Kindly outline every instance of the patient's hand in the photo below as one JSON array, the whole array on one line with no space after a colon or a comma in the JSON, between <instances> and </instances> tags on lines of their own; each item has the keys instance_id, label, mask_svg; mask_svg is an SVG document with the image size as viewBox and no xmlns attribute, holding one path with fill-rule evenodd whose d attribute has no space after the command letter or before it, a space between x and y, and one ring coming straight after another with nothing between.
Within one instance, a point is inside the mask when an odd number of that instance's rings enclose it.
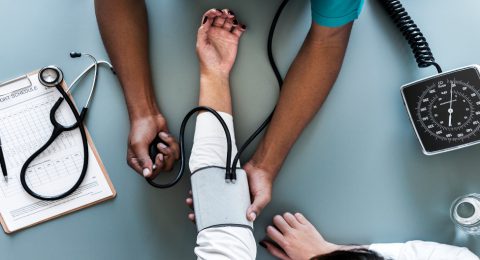
<instances>
[{"instance_id":1,"label":"patient's hand","mask_svg":"<svg viewBox=\"0 0 480 260\"><path fill-rule=\"evenodd\" d=\"M292 214L288 212L282 215L284 216L278 215L273 218L273 225L267 227L267 235L276 245L274 243L264 240L258 243L263 247L271 254L279 259L286 260L297 260L310 259L313 257L330 253L336 250L342 249L347 250L360 247L357 246L351 247L342 247L326 241L323 237L309 221L300 213Z\"/></svg>"},{"instance_id":2,"label":"patient's hand","mask_svg":"<svg viewBox=\"0 0 480 260\"><path fill-rule=\"evenodd\" d=\"M198 31L196 48L200 63L200 73L203 75L213 75L225 78L228 77L236 58L239 39L242 34L245 30L246 26L238 23L233 12L226 9L221 11L217 9L212 9L207 11L202 18L202 24Z\"/></svg>"}]
</instances>

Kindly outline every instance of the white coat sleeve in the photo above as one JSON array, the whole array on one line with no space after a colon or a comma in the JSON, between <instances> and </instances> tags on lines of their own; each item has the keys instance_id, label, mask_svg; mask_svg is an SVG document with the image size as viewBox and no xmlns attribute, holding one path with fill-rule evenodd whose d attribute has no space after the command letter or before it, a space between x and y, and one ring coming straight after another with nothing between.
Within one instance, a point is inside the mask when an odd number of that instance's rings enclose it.
<instances>
[{"instance_id":1,"label":"white coat sleeve","mask_svg":"<svg viewBox=\"0 0 480 260\"><path fill-rule=\"evenodd\" d=\"M479 260L478 256L474 254L466 248L436 243L435 242L417 241L410 241L405 243L372 244L369 249L378 253L387 259L400 260Z\"/></svg>"}]
</instances>

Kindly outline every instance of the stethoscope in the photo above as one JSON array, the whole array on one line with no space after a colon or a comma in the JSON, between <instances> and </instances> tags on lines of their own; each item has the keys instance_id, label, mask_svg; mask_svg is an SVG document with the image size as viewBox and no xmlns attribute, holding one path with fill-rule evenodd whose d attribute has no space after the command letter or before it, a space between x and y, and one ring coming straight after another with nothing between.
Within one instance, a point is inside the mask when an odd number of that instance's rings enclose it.
<instances>
[{"instance_id":1,"label":"stethoscope","mask_svg":"<svg viewBox=\"0 0 480 260\"><path fill-rule=\"evenodd\" d=\"M113 67L108 61L97 61L91 54L84 53L73 52L69 54L71 58L77 58L83 56L87 56L92 60L92 64L83 71L72 83L69 88L65 91L62 84L64 78L61 69L55 66L48 66L41 69L38 74L38 78L41 84L51 88L55 87L61 95L50 110L50 121L53 126L53 130L51 135L44 145L41 147L28 158L23 165L20 174L20 178L21 184L25 191L32 196L37 199L50 201L62 199L70 195L76 191L83 181L86 175L88 166L88 141L84 125L84 121L95 90L99 65L106 65L114 72ZM26 172L32 161L48 148L56 139L61 134L78 128L82 138L84 159L81 173L73 186L66 191L60 194L52 196L44 196L33 191L28 185L26 181ZM88 98L79 115L79 113L69 95L75 85L93 69L94 75ZM66 127L57 121L55 115L63 101L66 101L74 116L76 122Z\"/></svg>"}]
</instances>

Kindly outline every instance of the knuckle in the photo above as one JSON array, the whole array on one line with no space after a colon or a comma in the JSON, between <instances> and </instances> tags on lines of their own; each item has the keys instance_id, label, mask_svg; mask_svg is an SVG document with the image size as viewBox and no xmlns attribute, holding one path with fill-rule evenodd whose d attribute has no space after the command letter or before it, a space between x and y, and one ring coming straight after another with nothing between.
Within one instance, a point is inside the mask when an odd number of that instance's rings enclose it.
<instances>
[{"instance_id":1,"label":"knuckle","mask_svg":"<svg viewBox=\"0 0 480 260\"><path fill-rule=\"evenodd\" d=\"M133 156L129 155L128 155L126 159L128 165L133 168L135 166L136 162L135 158Z\"/></svg>"},{"instance_id":2,"label":"knuckle","mask_svg":"<svg viewBox=\"0 0 480 260\"><path fill-rule=\"evenodd\" d=\"M127 163L129 167L134 168L134 164L133 164L132 160L127 158Z\"/></svg>"}]
</instances>

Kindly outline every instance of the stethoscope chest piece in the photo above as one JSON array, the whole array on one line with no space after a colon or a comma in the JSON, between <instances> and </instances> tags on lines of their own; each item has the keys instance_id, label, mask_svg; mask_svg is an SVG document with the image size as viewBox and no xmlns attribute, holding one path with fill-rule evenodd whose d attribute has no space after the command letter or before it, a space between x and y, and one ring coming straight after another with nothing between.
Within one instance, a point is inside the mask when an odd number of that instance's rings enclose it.
<instances>
[{"instance_id":1,"label":"stethoscope chest piece","mask_svg":"<svg viewBox=\"0 0 480 260\"><path fill-rule=\"evenodd\" d=\"M54 87L59 85L63 80L63 73L58 67L54 66L48 66L41 69L38 74L39 76L39 80L42 85L49 87Z\"/></svg>"}]
</instances>

